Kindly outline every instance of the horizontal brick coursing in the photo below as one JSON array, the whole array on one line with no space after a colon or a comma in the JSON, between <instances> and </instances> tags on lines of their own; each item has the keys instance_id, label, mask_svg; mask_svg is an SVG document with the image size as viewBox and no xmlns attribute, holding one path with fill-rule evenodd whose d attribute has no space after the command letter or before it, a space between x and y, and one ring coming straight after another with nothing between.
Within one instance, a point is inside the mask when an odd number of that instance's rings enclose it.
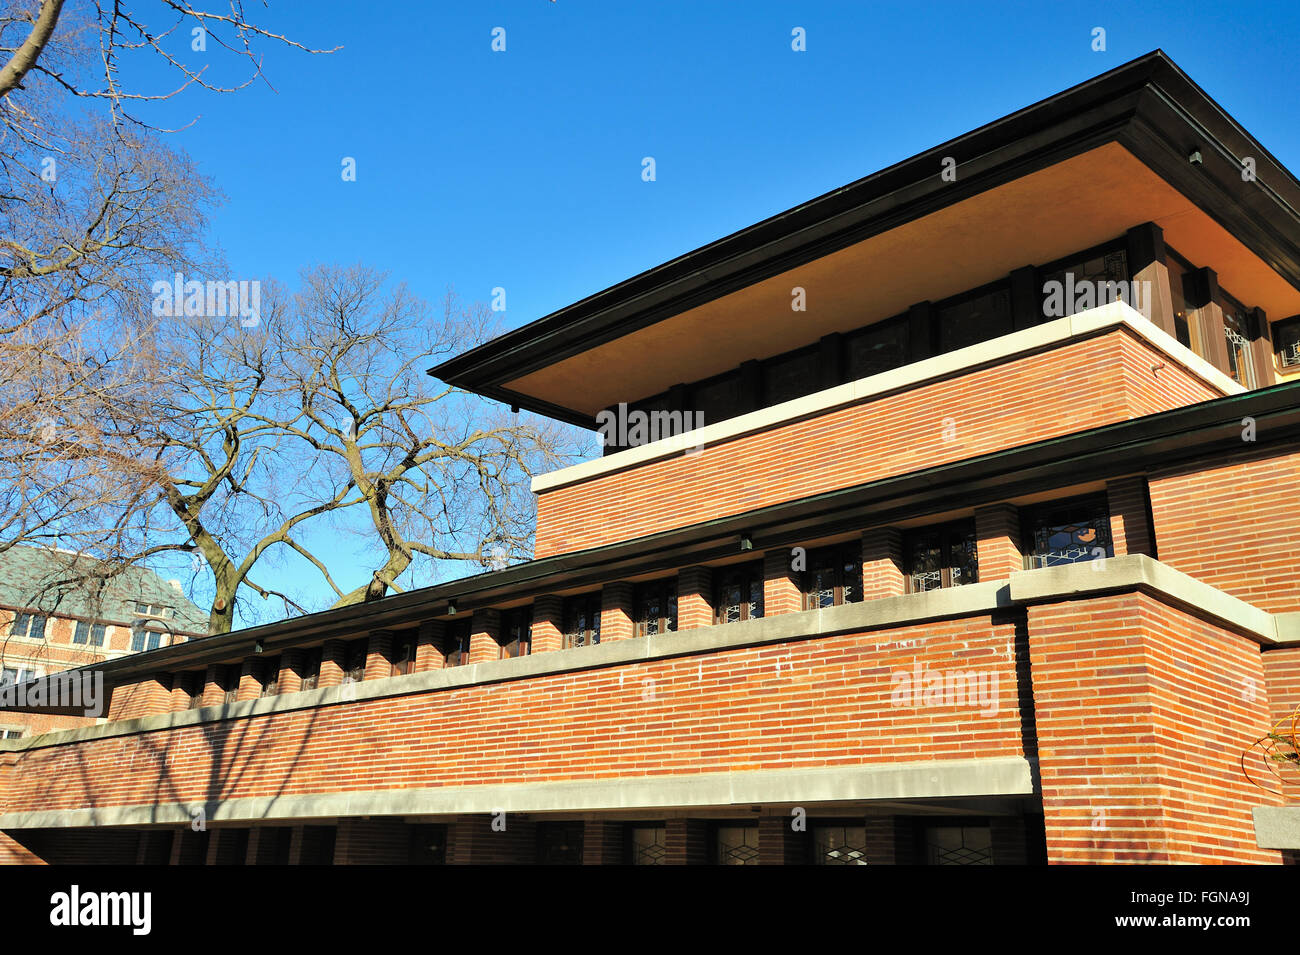
<instances>
[{"instance_id":1,"label":"horizontal brick coursing","mask_svg":"<svg viewBox=\"0 0 1300 955\"><path fill-rule=\"evenodd\" d=\"M1300 445L1258 446L1243 443L1243 450L1218 460L1206 460L1155 471L1148 477L1159 559L1170 566L1270 612L1300 611L1300 523L1296 519L1296 506L1300 498Z\"/></svg>"},{"instance_id":2,"label":"horizontal brick coursing","mask_svg":"<svg viewBox=\"0 0 1300 955\"><path fill-rule=\"evenodd\" d=\"M1124 330L1110 333L728 441L694 453L656 461L620 472L543 492L539 496L535 555L540 558L638 537L1128 419L1218 397L1217 392Z\"/></svg>"},{"instance_id":3,"label":"horizontal brick coursing","mask_svg":"<svg viewBox=\"0 0 1300 955\"><path fill-rule=\"evenodd\" d=\"M43 748L15 754L18 772L8 774L6 812L314 793L685 774L1024 754L1013 645L1015 627L982 617L756 647L348 704ZM917 663L934 670L979 670L997 674L998 711L988 716L969 706L891 706L892 675Z\"/></svg>"},{"instance_id":4,"label":"horizontal brick coursing","mask_svg":"<svg viewBox=\"0 0 1300 955\"><path fill-rule=\"evenodd\" d=\"M1280 862L1280 854L1256 848L1251 808L1277 801L1245 780L1239 760L1269 717L1259 647L1251 641L1169 607L1146 595L1132 593L1032 607L1029 611L1030 656L1049 860L1055 862Z\"/></svg>"}]
</instances>

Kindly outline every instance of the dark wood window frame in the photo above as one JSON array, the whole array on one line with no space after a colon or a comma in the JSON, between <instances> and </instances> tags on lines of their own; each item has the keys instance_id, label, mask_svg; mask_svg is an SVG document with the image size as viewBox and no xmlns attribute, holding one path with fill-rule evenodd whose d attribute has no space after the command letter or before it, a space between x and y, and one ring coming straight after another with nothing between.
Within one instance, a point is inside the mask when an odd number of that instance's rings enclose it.
<instances>
[{"instance_id":1,"label":"dark wood window frame","mask_svg":"<svg viewBox=\"0 0 1300 955\"><path fill-rule=\"evenodd\" d=\"M944 589L978 581L978 554L973 520L963 520L911 529L903 535L903 554L906 592L910 594L936 589ZM940 554L939 587L922 587L917 578L921 573L932 574L936 571L920 571L916 565L916 546L920 541L927 540L937 540ZM970 580L959 580L953 571L960 566L955 555L967 546L971 548Z\"/></svg>"},{"instance_id":2,"label":"dark wood window frame","mask_svg":"<svg viewBox=\"0 0 1300 955\"><path fill-rule=\"evenodd\" d=\"M1108 503L1104 493L1067 498L1035 505L1022 509L1022 541L1025 567L1030 569L1082 562L1102 556L1111 557L1114 553L1110 529L1110 515ZM1050 560L1053 549L1046 544L1055 535L1046 532L1051 528L1063 528L1092 522L1095 535L1093 541L1081 540L1069 546L1087 551L1073 560L1058 556ZM1105 551L1104 556L1091 553L1099 548ZM1078 517L1092 518L1088 521L1068 519ZM1058 529L1057 534L1069 532Z\"/></svg>"},{"instance_id":3,"label":"dark wood window frame","mask_svg":"<svg viewBox=\"0 0 1300 955\"><path fill-rule=\"evenodd\" d=\"M765 612L764 601L764 577L762 560L756 562L720 568L714 574L713 598L714 620L716 625L762 618ZM737 588L739 599L737 605L724 600L724 595L733 586ZM737 606L737 620L727 620L728 612L731 606ZM757 605L751 612L751 604ZM750 599L744 599L747 592Z\"/></svg>"},{"instance_id":4,"label":"dark wood window frame","mask_svg":"<svg viewBox=\"0 0 1300 955\"><path fill-rule=\"evenodd\" d=\"M453 667L467 664L469 660L472 631L472 620L467 619L452 621L447 624L443 639L444 661L444 667Z\"/></svg>"},{"instance_id":5,"label":"dark wood window frame","mask_svg":"<svg viewBox=\"0 0 1300 955\"><path fill-rule=\"evenodd\" d=\"M399 634L394 637L392 648L390 675L394 676L407 675L415 672L415 659L417 643L415 634Z\"/></svg>"},{"instance_id":6,"label":"dark wood window frame","mask_svg":"<svg viewBox=\"0 0 1300 955\"><path fill-rule=\"evenodd\" d=\"M533 609L530 605L503 612L501 623L501 634L499 639L501 659L510 659L529 655L531 651Z\"/></svg>"},{"instance_id":7,"label":"dark wood window frame","mask_svg":"<svg viewBox=\"0 0 1300 955\"><path fill-rule=\"evenodd\" d=\"M601 597L599 592L564 598L562 615L563 633L563 649L600 644Z\"/></svg>"},{"instance_id":8,"label":"dark wood window frame","mask_svg":"<svg viewBox=\"0 0 1300 955\"><path fill-rule=\"evenodd\" d=\"M317 688L319 680L323 654L320 647L306 649L303 655L300 674L301 678L301 690L309 690Z\"/></svg>"},{"instance_id":9,"label":"dark wood window frame","mask_svg":"<svg viewBox=\"0 0 1300 955\"><path fill-rule=\"evenodd\" d=\"M678 610L677 580L675 576L641 583L634 586L633 601L634 633L637 637L677 631ZM649 617L648 608L651 604L656 604L661 612L653 618Z\"/></svg>"},{"instance_id":10,"label":"dark wood window frame","mask_svg":"<svg viewBox=\"0 0 1300 955\"><path fill-rule=\"evenodd\" d=\"M838 606L848 603L861 602L863 593L862 582L862 546L860 541L849 541L841 544L812 549L807 552L807 569L801 573L802 606L804 610L819 609L828 606ZM815 576L821 564L826 564L832 576L832 603L822 604L817 596Z\"/></svg>"}]
</instances>

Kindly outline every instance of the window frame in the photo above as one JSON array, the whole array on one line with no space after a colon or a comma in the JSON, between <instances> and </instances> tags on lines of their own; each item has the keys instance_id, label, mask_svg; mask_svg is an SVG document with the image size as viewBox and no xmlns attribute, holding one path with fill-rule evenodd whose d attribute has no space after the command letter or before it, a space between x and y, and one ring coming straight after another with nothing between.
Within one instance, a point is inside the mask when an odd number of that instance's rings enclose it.
<instances>
[{"instance_id":1,"label":"window frame","mask_svg":"<svg viewBox=\"0 0 1300 955\"><path fill-rule=\"evenodd\" d=\"M1111 515L1108 501L1104 493L1068 497L1028 506L1021 509L1021 537L1023 552L1023 566L1027 569L1036 569L1082 563L1114 556L1114 545L1110 525ZM1061 527L1080 522L1054 520L1046 524L1044 515L1061 516L1071 508L1092 508L1094 517L1098 519L1096 530L1104 540L1106 554L1100 558L1094 554L1074 560L1061 560L1054 563L1041 562L1049 555L1040 553L1038 547L1039 527ZM1095 550L1095 544L1088 552Z\"/></svg>"},{"instance_id":2,"label":"window frame","mask_svg":"<svg viewBox=\"0 0 1300 955\"><path fill-rule=\"evenodd\" d=\"M641 637L676 632L678 628L678 583L675 575L651 581L634 584L632 607L634 636ZM651 621L646 618L645 609L652 596L658 598L658 603L663 613L654 618L655 628L652 632L649 628Z\"/></svg>"},{"instance_id":3,"label":"window frame","mask_svg":"<svg viewBox=\"0 0 1300 955\"><path fill-rule=\"evenodd\" d=\"M970 518L911 528L904 532L902 540L902 553L905 587L905 593L910 594L929 592L979 582L978 542L974 519ZM919 538L935 536L939 537L940 565L940 585L936 588L923 588L918 586L914 544ZM973 559L971 580L954 583L953 572L958 566L953 557L957 548L964 545L969 539Z\"/></svg>"},{"instance_id":4,"label":"window frame","mask_svg":"<svg viewBox=\"0 0 1300 955\"><path fill-rule=\"evenodd\" d=\"M470 648L470 643L472 636L472 621L468 619L450 621L446 626L442 641L443 645L444 667L448 668L465 665L469 662Z\"/></svg>"},{"instance_id":5,"label":"window frame","mask_svg":"<svg viewBox=\"0 0 1300 955\"><path fill-rule=\"evenodd\" d=\"M513 609L503 612L501 622L501 632L499 642L499 659L511 659L531 655L532 632L534 613L532 605Z\"/></svg>"},{"instance_id":6,"label":"window frame","mask_svg":"<svg viewBox=\"0 0 1300 955\"><path fill-rule=\"evenodd\" d=\"M807 550L807 568L800 572L801 607L805 611L863 601L862 564L862 545L860 539ZM833 567L832 604L823 604L816 599L812 587L816 564L825 561ZM856 597L846 597L846 578L849 573L855 574ZM850 563L855 569L851 572L846 568Z\"/></svg>"},{"instance_id":7,"label":"window frame","mask_svg":"<svg viewBox=\"0 0 1300 955\"><path fill-rule=\"evenodd\" d=\"M600 644L602 611L600 591L563 598L561 619L562 623L562 649L568 649L586 646L594 646ZM579 616L585 617L589 625L580 629L576 626Z\"/></svg>"},{"instance_id":8,"label":"window frame","mask_svg":"<svg viewBox=\"0 0 1300 955\"><path fill-rule=\"evenodd\" d=\"M714 625L724 625L765 617L765 579L762 560L752 562L733 565L717 569L713 575L712 588ZM737 620L726 620L726 610L732 605L723 603L722 595L735 581L740 581L742 597L737 608ZM746 588L750 594L749 601L742 598ZM757 613L751 611L750 604L757 604Z\"/></svg>"}]
</instances>

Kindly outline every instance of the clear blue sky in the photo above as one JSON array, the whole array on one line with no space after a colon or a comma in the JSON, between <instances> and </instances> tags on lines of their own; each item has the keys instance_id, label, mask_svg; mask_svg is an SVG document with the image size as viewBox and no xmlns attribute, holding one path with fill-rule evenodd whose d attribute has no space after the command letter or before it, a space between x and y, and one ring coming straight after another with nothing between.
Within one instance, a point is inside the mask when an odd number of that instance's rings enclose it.
<instances>
[{"instance_id":1,"label":"clear blue sky","mask_svg":"<svg viewBox=\"0 0 1300 955\"><path fill-rule=\"evenodd\" d=\"M269 11L247 8L257 20L313 46L345 48L330 56L310 56L264 43L266 72L278 93L259 86L229 97L189 92L160 112L171 120L199 122L175 137L229 195L212 228L238 276L292 275L314 261L363 261L384 267L431 299L452 284L465 299L487 299L495 285L508 290L507 324L515 327L675 256L1161 47L1291 170L1300 170L1300 4L1285 2L1200 5L1184 3L1023 3L617 2L591 0L378 4L336 0L272 0ZM357 182L341 181L344 156L356 157ZM658 181L642 182L641 160L655 157ZM806 29L807 52L791 51L792 28ZM493 27L506 29L506 52L491 51ZM1092 29L1107 30L1107 51L1092 51Z\"/></svg>"}]
</instances>

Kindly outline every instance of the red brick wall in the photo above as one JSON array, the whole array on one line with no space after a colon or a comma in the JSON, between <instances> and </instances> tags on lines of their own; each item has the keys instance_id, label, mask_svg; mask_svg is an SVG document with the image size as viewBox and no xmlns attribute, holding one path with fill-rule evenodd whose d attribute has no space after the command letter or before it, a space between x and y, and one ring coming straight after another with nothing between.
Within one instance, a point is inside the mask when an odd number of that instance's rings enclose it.
<instances>
[{"instance_id":1,"label":"red brick wall","mask_svg":"<svg viewBox=\"0 0 1300 955\"><path fill-rule=\"evenodd\" d=\"M1272 613L1300 610L1300 521L1296 521L1296 506L1300 499L1300 446L1259 449L1245 443L1241 452L1213 461L1206 460L1152 472L1148 482L1160 561Z\"/></svg>"},{"instance_id":2,"label":"red brick wall","mask_svg":"<svg viewBox=\"0 0 1300 955\"><path fill-rule=\"evenodd\" d=\"M1256 849L1251 808L1277 802L1244 779L1239 760L1269 718L1261 657L1256 643L1171 608L1146 595L1131 593L1096 599L1075 600L1029 608L1029 643L1049 859L1053 862L1279 862L1279 853Z\"/></svg>"},{"instance_id":3,"label":"red brick wall","mask_svg":"<svg viewBox=\"0 0 1300 955\"><path fill-rule=\"evenodd\" d=\"M1291 734L1293 725L1300 726L1300 721L1293 723L1300 708L1300 647L1288 647L1266 651L1263 656L1267 695L1270 705L1270 719L1281 735ZM1280 769L1279 776L1261 776L1261 781L1275 789L1281 783L1281 790L1289 801L1300 801L1300 766Z\"/></svg>"},{"instance_id":4,"label":"red brick wall","mask_svg":"<svg viewBox=\"0 0 1300 955\"><path fill-rule=\"evenodd\" d=\"M535 554L540 558L699 523L716 518L1218 397L1218 393L1172 364L1153 372L1161 357L1126 331L1115 332L849 407L706 448L700 452L655 462L539 494Z\"/></svg>"},{"instance_id":5,"label":"red brick wall","mask_svg":"<svg viewBox=\"0 0 1300 955\"><path fill-rule=\"evenodd\" d=\"M302 793L772 769L1024 754L1014 660L1010 654L1015 628L984 617L750 648L262 716L50 747L15 755L19 770L9 778L6 812ZM890 705L896 671L913 672L913 663L938 671L977 669L997 674L998 712L987 716L970 707Z\"/></svg>"}]
</instances>

